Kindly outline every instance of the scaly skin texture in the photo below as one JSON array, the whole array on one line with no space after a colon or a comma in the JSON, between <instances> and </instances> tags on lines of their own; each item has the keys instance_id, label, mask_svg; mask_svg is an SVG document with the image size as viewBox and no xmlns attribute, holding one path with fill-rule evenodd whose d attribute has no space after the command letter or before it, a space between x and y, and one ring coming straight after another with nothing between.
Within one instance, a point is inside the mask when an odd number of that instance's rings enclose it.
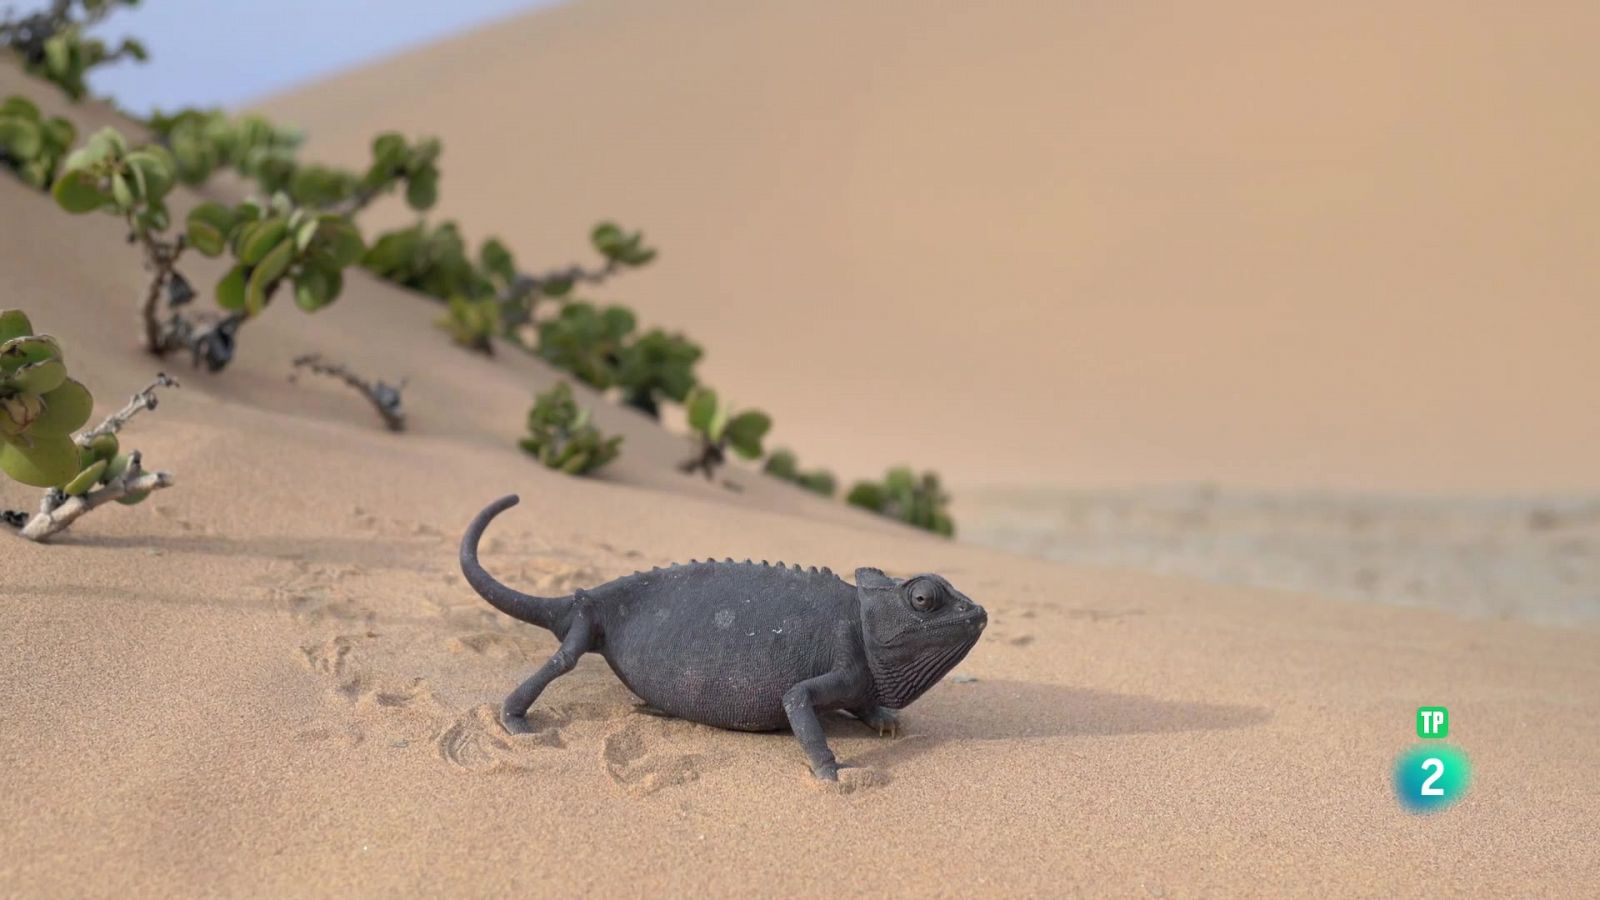
<instances>
[{"instance_id":1,"label":"scaly skin texture","mask_svg":"<svg viewBox=\"0 0 1600 900\"><path fill-rule=\"evenodd\" d=\"M474 589L501 612L552 631L562 642L556 653L505 700L501 720L510 732L528 732L527 711L552 680L571 670L582 653L598 652L629 689L658 712L722 728L750 731L792 728L819 779L836 780L840 766L826 743L818 712L843 709L881 733L898 730L893 710L907 706L953 668L975 644L987 622L986 611L939 576L929 574L898 581L873 568L857 568L855 586L824 570L746 562L695 562L639 572L566 597L540 598L513 591L490 576L477 561L477 545L490 520L519 501L510 495L489 505L470 523L460 546L461 569Z\"/></svg>"}]
</instances>

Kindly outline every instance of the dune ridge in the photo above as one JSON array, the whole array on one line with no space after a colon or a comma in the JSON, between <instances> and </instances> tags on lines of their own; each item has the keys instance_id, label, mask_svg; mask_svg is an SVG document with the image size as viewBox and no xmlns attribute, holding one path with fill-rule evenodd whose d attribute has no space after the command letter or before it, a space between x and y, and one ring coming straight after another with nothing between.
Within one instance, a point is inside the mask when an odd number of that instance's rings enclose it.
<instances>
[{"instance_id":1,"label":"dune ridge","mask_svg":"<svg viewBox=\"0 0 1600 900\"><path fill-rule=\"evenodd\" d=\"M353 164L379 129L435 133L446 141L441 216L458 217L473 238L499 234L525 259L559 263L582 254L586 228L601 214L646 229L663 253L656 265L600 292L705 342L707 379L775 414L775 439L854 478L902 461L942 470L955 486L1047 483L1092 487L1203 482L1233 486L1484 493L1592 490L1600 485L1590 387L1600 378L1590 286L1600 280L1586 219L1600 203L1600 75L1583 37L1600 26L1593 4L1550 3L1535 17L1507 7L1434 3L1279 4L1250 0L1183 8L1024 2L749 3L586 0L503 22L260 103L261 110L309 128L311 153ZM393 224L408 218L395 204L379 213Z\"/></svg>"}]
</instances>

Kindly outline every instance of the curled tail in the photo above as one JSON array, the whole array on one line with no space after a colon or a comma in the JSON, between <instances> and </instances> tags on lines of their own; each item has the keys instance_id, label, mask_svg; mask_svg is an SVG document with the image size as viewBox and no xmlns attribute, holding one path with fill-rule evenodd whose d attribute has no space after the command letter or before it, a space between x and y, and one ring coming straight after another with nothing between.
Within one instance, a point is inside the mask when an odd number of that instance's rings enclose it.
<instances>
[{"instance_id":1,"label":"curled tail","mask_svg":"<svg viewBox=\"0 0 1600 900\"><path fill-rule=\"evenodd\" d=\"M462 539L460 550L460 566L465 577L474 590L498 610L517 619L552 630L558 617L572 604L570 598L542 598L521 593L501 584L482 567L477 556L478 543L488 524L500 513L518 503L519 496L508 495L488 505L470 523Z\"/></svg>"}]
</instances>

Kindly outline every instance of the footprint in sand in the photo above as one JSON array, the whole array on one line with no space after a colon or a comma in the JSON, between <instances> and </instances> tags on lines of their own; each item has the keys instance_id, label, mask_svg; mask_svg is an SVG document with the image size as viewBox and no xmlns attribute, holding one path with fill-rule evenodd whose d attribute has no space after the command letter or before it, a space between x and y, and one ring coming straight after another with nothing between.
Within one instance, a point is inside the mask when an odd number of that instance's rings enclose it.
<instances>
[{"instance_id":1,"label":"footprint in sand","mask_svg":"<svg viewBox=\"0 0 1600 900\"><path fill-rule=\"evenodd\" d=\"M537 764L537 750L544 748L559 748L563 746L558 728L551 726L540 727L532 734L510 735L505 732L499 720L497 705L483 704L471 709L442 730L434 739L439 757L458 770L475 773L513 771L531 768ZM540 720L536 713L529 721L537 726Z\"/></svg>"},{"instance_id":2,"label":"footprint in sand","mask_svg":"<svg viewBox=\"0 0 1600 900\"><path fill-rule=\"evenodd\" d=\"M602 743L601 759L610 778L633 796L647 796L663 789L697 780L706 762L704 754L677 752L671 749L672 737L696 730L697 726L686 722L651 717L647 719L635 719L607 736Z\"/></svg>"},{"instance_id":3,"label":"footprint in sand","mask_svg":"<svg viewBox=\"0 0 1600 900\"><path fill-rule=\"evenodd\" d=\"M356 634L341 634L321 642L302 645L300 651L303 660L312 671L328 677L334 683L333 692L348 700L356 698L366 687L366 677L351 664L350 652L359 642L376 636L372 631Z\"/></svg>"},{"instance_id":4,"label":"footprint in sand","mask_svg":"<svg viewBox=\"0 0 1600 900\"><path fill-rule=\"evenodd\" d=\"M529 661L532 657L519 639L505 633L489 631L482 631L448 639L447 648L456 653L465 652L497 659L524 662Z\"/></svg>"}]
</instances>

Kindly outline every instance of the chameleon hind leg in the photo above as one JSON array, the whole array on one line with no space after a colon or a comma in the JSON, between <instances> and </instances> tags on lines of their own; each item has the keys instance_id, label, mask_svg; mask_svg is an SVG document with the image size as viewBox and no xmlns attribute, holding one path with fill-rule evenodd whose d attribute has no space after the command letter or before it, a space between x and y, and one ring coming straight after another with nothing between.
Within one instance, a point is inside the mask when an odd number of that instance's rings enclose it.
<instances>
[{"instance_id":1,"label":"chameleon hind leg","mask_svg":"<svg viewBox=\"0 0 1600 900\"><path fill-rule=\"evenodd\" d=\"M587 609L580 609L574 618L559 648L553 656L505 699L501 714L501 723L510 734L526 734L532 730L526 718L527 712L542 692L554 679L571 671L581 656L590 649L593 639L593 623Z\"/></svg>"}]
</instances>

